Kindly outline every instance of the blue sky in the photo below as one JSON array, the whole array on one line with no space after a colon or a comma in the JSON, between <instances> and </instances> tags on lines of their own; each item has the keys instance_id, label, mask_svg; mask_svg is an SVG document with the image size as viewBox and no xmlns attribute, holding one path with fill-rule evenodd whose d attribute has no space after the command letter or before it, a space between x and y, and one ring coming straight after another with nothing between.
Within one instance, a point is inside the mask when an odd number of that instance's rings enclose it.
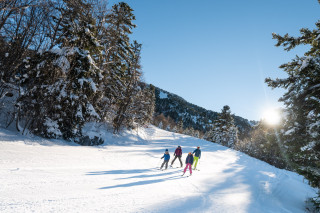
<instances>
[{"instance_id":1,"label":"blue sky","mask_svg":"<svg viewBox=\"0 0 320 213\"><path fill-rule=\"evenodd\" d=\"M266 1L256 0L157 0L125 0L134 10L137 26L132 37L143 44L142 63L145 81L182 97L186 100L207 109L220 112L224 105L230 105L232 113L250 120L259 120L266 109L283 106L278 101L284 91L280 89L271 90L264 82L265 77L285 77L285 73L278 68L282 64L289 61L297 55L303 55L307 47L300 47L293 51L287 52L280 47L274 47L276 41L272 39L272 32L282 34L299 35L299 29L305 27L315 29L315 24L320 18L320 6L316 0L270 0ZM117 1L109 1L110 5Z\"/></svg>"}]
</instances>

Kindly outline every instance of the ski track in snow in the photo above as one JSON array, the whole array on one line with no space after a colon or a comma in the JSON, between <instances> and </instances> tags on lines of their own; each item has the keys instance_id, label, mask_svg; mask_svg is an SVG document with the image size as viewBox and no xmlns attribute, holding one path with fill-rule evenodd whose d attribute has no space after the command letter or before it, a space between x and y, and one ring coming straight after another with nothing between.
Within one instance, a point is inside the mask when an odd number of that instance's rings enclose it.
<instances>
[{"instance_id":1,"label":"ski track in snow","mask_svg":"<svg viewBox=\"0 0 320 213\"><path fill-rule=\"evenodd\" d=\"M241 213L278 212L282 213L295 212L304 212L304 200L315 195L317 191L303 182L303 177L285 170L281 170L241 153L216 144L191 137L165 131L154 127L144 129L140 128L138 133L134 131L117 137L110 134L106 140L112 142L96 147L85 147L57 140L47 140L22 136L4 129L0 129L0 212L149 212L161 213L168 212L233 212ZM202 151L202 157L199 161L198 168L202 171L193 171L192 176L188 177L189 171L181 177L183 168L176 168L179 164L178 158L172 168L162 171L158 169L162 162L161 157L167 147L171 156L169 166L175 149L178 145L182 145L183 155L182 160L185 161L186 153L194 151L195 147L200 146Z\"/></svg>"}]
</instances>

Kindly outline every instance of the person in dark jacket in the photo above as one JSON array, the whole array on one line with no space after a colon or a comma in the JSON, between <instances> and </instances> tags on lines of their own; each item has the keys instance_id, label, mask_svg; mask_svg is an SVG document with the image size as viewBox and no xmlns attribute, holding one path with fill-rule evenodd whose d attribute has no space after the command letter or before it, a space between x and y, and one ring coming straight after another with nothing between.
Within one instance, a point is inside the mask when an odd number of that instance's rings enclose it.
<instances>
[{"instance_id":1,"label":"person in dark jacket","mask_svg":"<svg viewBox=\"0 0 320 213\"><path fill-rule=\"evenodd\" d=\"M190 175L191 177L192 173L192 168L193 160L194 160L193 156L191 152L190 151L186 159L186 166L182 175L182 177L185 173L188 167L189 167Z\"/></svg>"},{"instance_id":2,"label":"person in dark jacket","mask_svg":"<svg viewBox=\"0 0 320 213\"><path fill-rule=\"evenodd\" d=\"M181 168L183 165L181 158L182 156L182 151L181 146L178 146L175 151L174 155L174 159L172 160L171 167L173 165L174 161L178 158L180 162Z\"/></svg>"},{"instance_id":3,"label":"person in dark jacket","mask_svg":"<svg viewBox=\"0 0 320 213\"><path fill-rule=\"evenodd\" d=\"M197 150L196 148L193 152L194 156L195 154L194 159L194 168L193 169L195 170L197 166L198 161L201 157L201 151L199 146L198 145Z\"/></svg>"},{"instance_id":4,"label":"person in dark jacket","mask_svg":"<svg viewBox=\"0 0 320 213\"><path fill-rule=\"evenodd\" d=\"M169 160L170 159L170 155L168 151L168 149L166 149L164 154L162 158L161 156L161 159L165 159L164 160L160 168L161 170L163 166L166 165L165 168L166 169L167 169Z\"/></svg>"}]
</instances>

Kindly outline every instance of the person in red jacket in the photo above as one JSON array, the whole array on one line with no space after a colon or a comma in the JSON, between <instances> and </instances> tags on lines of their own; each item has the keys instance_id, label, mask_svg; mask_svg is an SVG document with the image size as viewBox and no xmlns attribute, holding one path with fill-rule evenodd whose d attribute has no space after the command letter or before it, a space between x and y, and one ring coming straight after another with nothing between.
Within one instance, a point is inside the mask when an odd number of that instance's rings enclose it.
<instances>
[{"instance_id":1,"label":"person in red jacket","mask_svg":"<svg viewBox=\"0 0 320 213\"><path fill-rule=\"evenodd\" d=\"M175 151L174 154L175 157L174 158L172 161L171 166L171 168L173 164L176 159L178 158L180 162L181 168L183 165L181 158L182 156L182 151L181 146L178 146Z\"/></svg>"},{"instance_id":2,"label":"person in red jacket","mask_svg":"<svg viewBox=\"0 0 320 213\"><path fill-rule=\"evenodd\" d=\"M189 167L190 173L190 177L192 174L192 169L193 159L193 155L190 151L186 159L186 166L182 175L182 177L185 173L188 167Z\"/></svg>"}]
</instances>

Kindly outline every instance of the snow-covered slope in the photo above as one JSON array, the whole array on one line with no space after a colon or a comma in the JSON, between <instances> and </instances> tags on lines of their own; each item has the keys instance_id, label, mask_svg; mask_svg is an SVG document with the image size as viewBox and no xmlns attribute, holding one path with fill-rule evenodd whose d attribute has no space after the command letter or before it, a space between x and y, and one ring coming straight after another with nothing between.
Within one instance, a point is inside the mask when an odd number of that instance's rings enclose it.
<instances>
[{"instance_id":1,"label":"snow-covered slope","mask_svg":"<svg viewBox=\"0 0 320 213\"><path fill-rule=\"evenodd\" d=\"M222 212L250 212L254 213L263 212L304 212L304 200L310 196L314 196L316 191L303 182L303 177L285 170L281 170L236 151L208 142L187 136L168 132L152 127L129 133L116 137L109 134L104 135L109 144L97 147L85 147L57 140L51 141L38 138L19 136L7 130L0 129L0 212L213 212L217 213ZM202 154L199 167L200 171L195 171L191 177L181 177L182 172L176 160L173 168L163 171L158 170L164 149L168 148L171 155L178 144L182 146L184 161L187 152L193 151L196 146L201 146Z\"/></svg>"}]
</instances>

